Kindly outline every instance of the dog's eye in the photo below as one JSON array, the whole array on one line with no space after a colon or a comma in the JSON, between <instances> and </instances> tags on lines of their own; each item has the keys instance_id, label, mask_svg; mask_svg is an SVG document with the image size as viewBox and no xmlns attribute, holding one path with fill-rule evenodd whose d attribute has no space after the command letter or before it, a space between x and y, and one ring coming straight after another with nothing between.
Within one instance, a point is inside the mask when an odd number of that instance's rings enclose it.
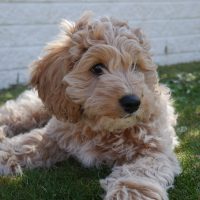
<instances>
[{"instance_id":1,"label":"dog's eye","mask_svg":"<svg viewBox=\"0 0 200 200\"><path fill-rule=\"evenodd\" d=\"M105 65L100 63L99 63L95 65L89 70L92 72L92 73L98 76L102 75L103 73L103 68L105 68Z\"/></svg>"}]
</instances>

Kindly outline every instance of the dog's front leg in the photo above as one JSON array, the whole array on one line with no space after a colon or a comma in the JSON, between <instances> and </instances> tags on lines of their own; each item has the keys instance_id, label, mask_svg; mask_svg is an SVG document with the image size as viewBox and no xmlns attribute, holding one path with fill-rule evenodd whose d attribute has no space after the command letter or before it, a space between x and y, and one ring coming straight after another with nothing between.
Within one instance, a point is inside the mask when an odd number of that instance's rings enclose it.
<instances>
[{"instance_id":1,"label":"dog's front leg","mask_svg":"<svg viewBox=\"0 0 200 200\"><path fill-rule=\"evenodd\" d=\"M27 132L35 128L40 128L42 127L49 121L50 117L41 100L38 96L36 91L32 90L28 90L24 92L15 100L11 100L7 101L4 105L0 107L0 132L6 136L7 137L12 137L18 134Z\"/></svg>"},{"instance_id":2,"label":"dog's front leg","mask_svg":"<svg viewBox=\"0 0 200 200\"><path fill-rule=\"evenodd\" d=\"M101 186L105 189L106 193L105 200L148 200L152 199L157 200L167 200L168 198L167 193L167 189L172 186L175 176L180 173L180 168L177 160L174 154L172 152L169 156L162 154L158 154L142 156L140 157L131 164L128 164L114 167L112 173L105 179L101 181Z\"/></svg>"},{"instance_id":3,"label":"dog's front leg","mask_svg":"<svg viewBox=\"0 0 200 200\"><path fill-rule=\"evenodd\" d=\"M60 133L59 132L62 128L55 125L51 125L51 120L46 127L39 129L35 129L30 132L25 134L21 134L11 138L6 138L0 134L0 175L14 175L23 173L21 169L26 168L31 169L29 168L44 167L48 167L55 163L64 159L67 157L67 153L60 149L56 141L53 136Z\"/></svg>"}]
</instances>

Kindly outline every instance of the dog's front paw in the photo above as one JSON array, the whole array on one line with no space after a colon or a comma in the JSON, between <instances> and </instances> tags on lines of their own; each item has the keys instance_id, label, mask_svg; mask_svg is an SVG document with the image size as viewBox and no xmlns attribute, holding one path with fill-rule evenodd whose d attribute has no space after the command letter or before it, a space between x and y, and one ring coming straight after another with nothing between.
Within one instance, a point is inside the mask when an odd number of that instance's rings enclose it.
<instances>
[{"instance_id":1,"label":"dog's front paw","mask_svg":"<svg viewBox=\"0 0 200 200\"><path fill-rule=\"evenodd\" d=\"M0 175L21 175L22 173L22 171L20 165L19 165L15 156L11 156L10 154L4 151L1 151L0 149Z\"/></svg>"},{"instance_id":2,"label":"dog's front paw","mask_svg":"<svg viewBox=\"0 0 200 200\"><path fill-rule=\"evenodd\" d=\"M106 182L102 181L101 182L102 187L107 190L106 196L105 196L104 200L168 200L167 194L165 190L158 184L147 180L137 180L123 179L125 180L116 181L118 182L113 184L109 187L106 186Z\"/></svg>"},{"instance_id":3,"label":"dog's front paw","mask_svg":"<svg viewBox=\"0 0 200 200\"><path fill-rule=\"evenodd\" d=\"M22 174L22 171L17 159L13 151L12 146L9 142L9 139L4 136L4 134L1 134L3 132L0 132L0 171L0 175L17 175Z\"/></svg>"}]
</instances>

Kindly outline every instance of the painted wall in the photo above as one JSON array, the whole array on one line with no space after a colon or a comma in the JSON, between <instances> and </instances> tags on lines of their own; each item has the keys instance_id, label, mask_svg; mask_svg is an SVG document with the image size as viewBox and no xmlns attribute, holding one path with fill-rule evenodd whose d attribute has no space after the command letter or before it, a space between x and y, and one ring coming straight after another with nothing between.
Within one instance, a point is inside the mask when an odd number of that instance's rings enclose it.
<instances>
[{"instance_id":1,"label":"painted wall","mask_svg":"<svg viewBox=\"0 0 200 200\"><path fill-rule=\"evenodd\" d=\"M59 31L58 25L61 19L75 20L86 10L92 10L96 16L105 15L110 15L127 20L134 26L143 28L150 40L152 45L152 50L155 62L161 65L187 62L200 60L200 0L114 0L64 0L0 0L0 88L8 87L11 84L26 82L28 77L28 66L32 60L37 59L41 52L44 45L55 37Z\"/></svg>"}]
</instances>

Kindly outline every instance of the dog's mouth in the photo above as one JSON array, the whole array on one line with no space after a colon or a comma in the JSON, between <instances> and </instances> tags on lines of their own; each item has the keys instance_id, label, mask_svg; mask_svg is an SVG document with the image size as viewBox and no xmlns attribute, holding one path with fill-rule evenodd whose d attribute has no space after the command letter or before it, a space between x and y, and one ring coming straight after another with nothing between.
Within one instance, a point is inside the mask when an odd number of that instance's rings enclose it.
<instances>
[{"instance_id":1,"label":"dog's mouth","mask_svg":"<svg viewBox=\"0 0 200 200\"><path fill-rule=\"evenodd\" d=\"M113 118L106 116L101 117L95 125L95 128L93 125L93 129L97 130L96 131L100 130L112 132L119 132L131 127L135 126L139 120L140 113L139 109L137 112L129 114L124 114L126 115L119 117L121 118Z\"/></svg>"}]
</instances>

